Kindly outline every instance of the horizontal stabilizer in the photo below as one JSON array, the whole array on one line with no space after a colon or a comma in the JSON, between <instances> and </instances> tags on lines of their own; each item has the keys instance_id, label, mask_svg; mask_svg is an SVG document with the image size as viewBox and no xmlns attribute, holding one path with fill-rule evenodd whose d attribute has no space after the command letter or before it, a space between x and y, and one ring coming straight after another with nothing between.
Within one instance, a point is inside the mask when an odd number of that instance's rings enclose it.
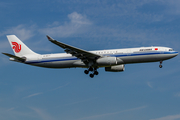
<instances>
[{"instance_id":1,"label":"horizontal stabilizer","mask_svg":"<svg viewBox=\"0 0 180 120\"><path fill-rule=\"evenodd\" d=\"M25 62L26 60L26 58L22 58L8 53L1 53L9 57L14 58L14 61L21 62Z\"/></svg>"}]
</instances>

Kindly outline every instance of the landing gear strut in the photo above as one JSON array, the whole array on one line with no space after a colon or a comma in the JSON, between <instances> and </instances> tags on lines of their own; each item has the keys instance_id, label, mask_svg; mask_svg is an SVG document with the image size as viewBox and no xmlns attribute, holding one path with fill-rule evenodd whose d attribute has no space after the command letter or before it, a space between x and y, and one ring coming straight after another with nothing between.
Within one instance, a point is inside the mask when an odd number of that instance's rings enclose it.
<instances>
[{"instance_id":1,"label":"landing gear strut","mask_svg":"<svg viewBox=\"0 0 180 120\"><path fill-rule=\"evenodd\" d=\"M89 74L89 71L93 72L89 75L92 79L94 76L94 75L98 75L99 73L97 70L97 68L94 68L90 67L89 69L84 71L85 74Z\"/></svg>"},{"instance_id":2,"label":"landing gear strut","mask_svg":"<svg viewBox=\"0 0 180 120\"><path fill-rule=\"evenodd\" d=\"M159 69L160 68L162 68L162 61L160 61Z\"/></svg>"}]
</instances>

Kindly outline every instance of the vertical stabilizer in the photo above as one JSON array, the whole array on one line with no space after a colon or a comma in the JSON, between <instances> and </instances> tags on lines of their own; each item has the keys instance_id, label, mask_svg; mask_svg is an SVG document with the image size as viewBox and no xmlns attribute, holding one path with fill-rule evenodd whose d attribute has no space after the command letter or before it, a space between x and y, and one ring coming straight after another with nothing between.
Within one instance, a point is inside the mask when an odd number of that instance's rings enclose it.
<instances>
[{"instance_id":1,"label":"vertical stabilizer","mask_svg":"<svg viewBox=\"0 0 180 120\"><path fill-rule=\"evenodd\" d=\"M12 48L14 53L15 53L16 56L22 57L24 55L33 54L35 54L33 55L38 54L34 52L30 49L18 38L14 35L7 35L7 37Z\"/></svg>"}]
</instances>

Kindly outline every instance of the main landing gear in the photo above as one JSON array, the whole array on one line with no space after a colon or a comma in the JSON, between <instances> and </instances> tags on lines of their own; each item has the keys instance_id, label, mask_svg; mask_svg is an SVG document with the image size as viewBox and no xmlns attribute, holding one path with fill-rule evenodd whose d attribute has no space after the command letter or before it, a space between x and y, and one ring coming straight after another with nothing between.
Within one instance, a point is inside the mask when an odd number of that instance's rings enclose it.
<instances>
[{"instance_id":1,"label":"main landing gear","mask_svg":"<svg viewBox=\"0 0 180 120\"><path fill-rule=\"evenodd\" d=\"M162 61L160 61L159 69L160 68L162 68Z\"/></svg>"},{"instance_id":2,"label":"main landing gear","mask_svg":"<svg viewBox=\"0 0 180 120\"><path fill-rule=\"evenodd\" d=\"M93 72L89 75L92 79L94 76L94 75L98 75L99 73L97 70L97 68L94 68L90 67L89 69L84 71L85 74L89 74L89 71Z\"/></svg>"}]
</instances>

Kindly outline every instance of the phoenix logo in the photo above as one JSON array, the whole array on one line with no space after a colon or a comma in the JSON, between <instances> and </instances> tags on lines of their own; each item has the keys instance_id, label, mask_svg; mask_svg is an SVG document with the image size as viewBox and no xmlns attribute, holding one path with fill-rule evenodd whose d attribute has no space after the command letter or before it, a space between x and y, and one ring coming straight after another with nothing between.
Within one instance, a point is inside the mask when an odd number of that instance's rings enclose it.
<instances>
[{"instance_id":1,"label":"phoenix logo","mask_svg":"<svg viewBox=\"0 0 180 120\"><path fill-rule=\"evenodd\" d=\"M18 53L21 51L21 44L19 44L16 42L12 42L13 47L11 48L14 49L15 52Z\"/></svg>"}]
</instances>

